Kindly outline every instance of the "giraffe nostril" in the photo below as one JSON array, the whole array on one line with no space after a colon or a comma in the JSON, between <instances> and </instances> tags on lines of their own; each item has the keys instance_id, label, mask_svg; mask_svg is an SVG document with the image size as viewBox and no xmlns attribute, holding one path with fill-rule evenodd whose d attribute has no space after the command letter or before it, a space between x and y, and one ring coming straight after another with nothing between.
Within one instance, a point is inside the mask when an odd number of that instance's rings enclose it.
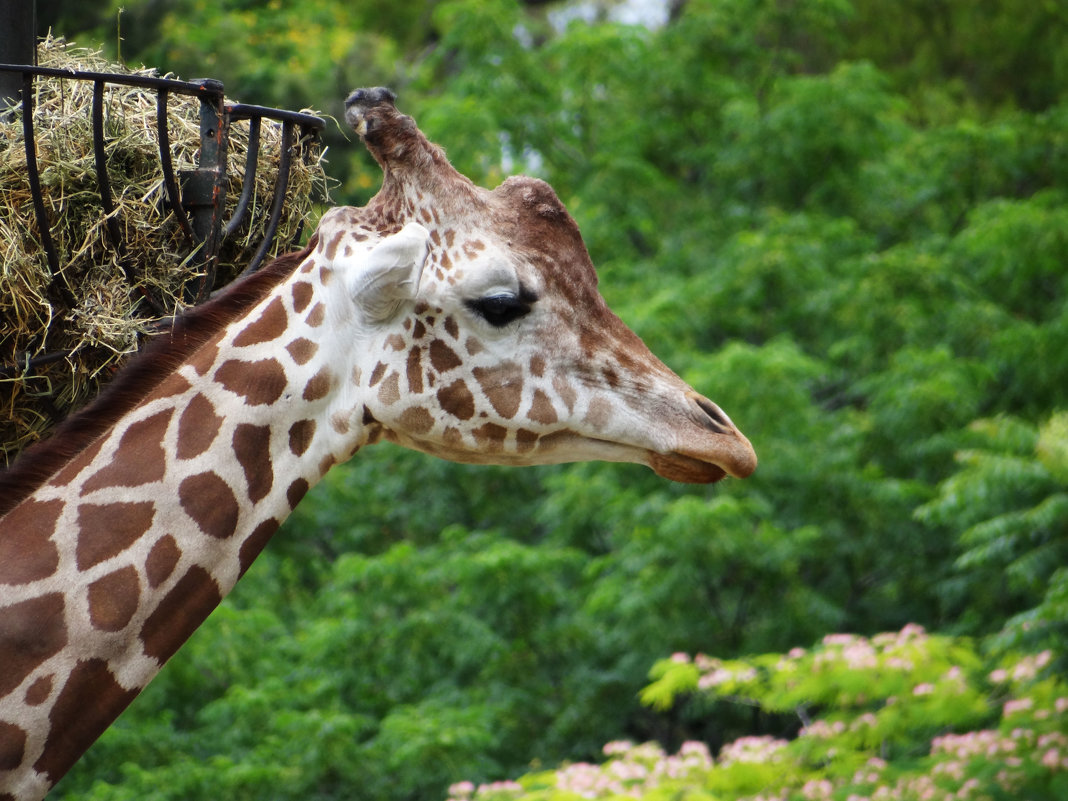
<instances>
[{"instance_id":1,"label":"giraffe nostril","mask_svg":"<svg viewBox=\"0 0 1068 801\"><path fill-rule=\"evenodd\" d=\"M734 426L729 419L715 403L696 393L687 394L695 413L694 416L699 425L715 433L722 434L728 434L734 430Z\"/></svg>"}]
</instances>

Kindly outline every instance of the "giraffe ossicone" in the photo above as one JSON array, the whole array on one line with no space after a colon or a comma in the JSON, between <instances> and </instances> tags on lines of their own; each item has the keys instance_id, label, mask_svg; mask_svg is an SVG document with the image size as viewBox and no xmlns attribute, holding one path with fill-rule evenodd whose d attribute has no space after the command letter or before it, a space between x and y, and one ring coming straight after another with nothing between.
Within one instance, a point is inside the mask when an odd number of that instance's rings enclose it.
<instances>
[{"instance_id":1,"label":"giraffe ossicone","mask_svg":"<svg viewBox=\"0 0 1068 801\"><path fill-rule=\"evenodd\" d=\"M494 190L482 189L457 172L383 88L356 91L346 102L346 118L383 168L383 187L365 207L337 207L324 215L306 250L283 257L182 317L115 378L103 395L0 476L0 801L40 799L139 692L228 592L299 500L333 466L381 439L459 462L523 465L594 459L643 463L669 479L701 483L749 475L757 464L751 445L722 411L664 366L606 306L577 226L547 183L529 177L510 178Z\"/></svg>"}]
</instances>

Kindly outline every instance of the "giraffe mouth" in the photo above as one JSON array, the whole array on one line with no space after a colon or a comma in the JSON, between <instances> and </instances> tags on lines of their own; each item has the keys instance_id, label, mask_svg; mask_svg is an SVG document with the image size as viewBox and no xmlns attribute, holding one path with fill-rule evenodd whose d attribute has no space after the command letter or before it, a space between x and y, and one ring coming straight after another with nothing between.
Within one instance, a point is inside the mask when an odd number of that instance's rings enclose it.
<instances>
[{"instance_id":1,"label":"giraffe mouth","mask_svg":"<svg viewBox=\"0 0 1068 801\"><path fill-rule=\"evenodd\" d=\"M661 477L681 483L706 484L718 482L728 475L727 470L717 464L700 460L680 453L661 454L649 451L647 461L648 465Z\"/></svg>"},{"instance_id":2,"label":"giraffe mouth","mask_svg":"<svg viewBox=\"0 0 1068 801\"><path fill-rule=\"evenodd\" d=\"M549 463L560 461L595 460L644 464L663 478L682 483L711 484L728 477L744 478L752 473L756 466L756 457L747 440L739 434L734 442L720 442L716 448L705 451L677 451L659 452L646 447L604 439L586 437L570 431L561 431L541 437L538 446L543 458L538 461ZM567 457L557 460L553 453L561 446L570 453ZM578 448L583 449L581 454L575 455Z\"/></svg>"}]
</instances>

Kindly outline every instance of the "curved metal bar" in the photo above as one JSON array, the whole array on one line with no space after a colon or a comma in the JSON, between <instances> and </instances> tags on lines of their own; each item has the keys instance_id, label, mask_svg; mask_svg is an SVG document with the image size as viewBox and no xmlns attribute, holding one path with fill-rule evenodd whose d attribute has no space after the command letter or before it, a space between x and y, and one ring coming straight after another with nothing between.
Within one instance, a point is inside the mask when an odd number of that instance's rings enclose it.
<instances>
[{"instance_id":1,"label":"curved metal bar","mask_svg":"<svg viewBox=\"0 0 1068 801\"><path fill-rule=\"evenodd\" d=\"M296 112L280 109L247 104L230 104L227 109L232 120L252 119L257 117L270 119L280 122L290 122L309 127L320 132L325 128L325 120L317 116L303 112Z\"/></svg>"},{"instance_id":2,"label":"curved metal bar","mask_svg":"<svg viewBox=\"0 0 1068 801\"><path fill-rule=\"evenodd\" d=\"M50 223L44 204L40 181L33 124L33 90L34 86L33 73L28 71L23 73L22 100L23 129L25 153L27 162L27 175L34 204L34 209L42 245L45 250L51 276L54 282L60 270L54 242L51 236Z\"/></svg>"},{"instance_id":3,"label":"curved metal bar","mask_svg":"<svg viewBox=\"0 0 1068 801\"><path fill-rule=\"evenodd\" d=\"M73 355L75 351L71 350L49 353L34 357L27 357L14 364L0 365L0 378L11 378L26 373L35 368L66 359Z\"/></svg>"},{"instance_id":4,"label":"curved metal bar","mask_svg":"<svg viewBox=\"0 0 1068 801\"><path fill-rule=\"evenodd\" d=\"M99 79L94 82L92 114L94 157L98 188L100 195L101 206L105 216L105 223L113 245L122 253L121 231L118 222L113 216L115 211L107 168L107 162L103 126L103 99L106 81ZM127 279L133 280L126 265L122 264Z\"/></svg>"},{"instance_id":5,"label":"curved metal bar","mask_svg":"<svg viewBox=\"0 0 1068 801\"><path fill-rule=\"evenodd\" d=\"M283 121L280 159L274 194L267 226L260 246L242 275L254 272L259 266L265 257L273 241L279 224L288 186L290 169L295 142L293 140L294 122L288 119Z\"/></svg>"},{"instance_id":6,"label":"curved metal bar","mask_svg":"<svg viewBox=\"0 0 1068 801\"><path fill-rule=\"evenodd\" d=\"M168 119L167 114L169 92L166 87L162 87L158 89L157 102L157 129L159 144L159 150L165 185L171 208L189 244L195 247L198 243L188 217L182 204L181 197L175 177L170 148Z\"/></svg>"},{"instance_id":7,"label":"curved metal bar","mask_svg":"<svg viewBox=\"0 0 1068 801\"><path fill-rule=\"evenodd\" d=\"M26 74L85 80L103 80L113 83L157 89L185 94L198 95L202 90L202 85L198 83L140 75L130 75L126 74L24 65L0 64L0 71L14 71Z\"/></svg>"},{"instance_id":8,"label":"curved metal bar","mask_svg":"<svg viewBox=\"0 0 1068 801\"><path fill-rule=\"evenodd\" d=\"M21 65L0 64L0 72L16 72L21 76L24 143L27 157L27 172L42 248L45 252L53 288L72 309L77 301L65 283L42 190L33 123L34 76L94 81L92 116L94 158L105 223L125 276L158 315L167 314L143 286L139 287L125 256L120 222L115 216L115 204L107 168L107 154L104 133L104 95L107 83L147 88L157 90L157 129L160 161L168 203L193 251L202 246L183 204L174 168L169 136L168 99L171 92L204 98L205 94L217 95L217 107L222 108L226 122L246 119L250 120L250 140L241 197L234 215L225 228L225 235L233 234L247 215L254 189L263 117L282 124L281 150L277 176L266 228L260 246L244 274L258 269L276 236L288 188L293 157L300 155L300 145L308 139L314 140L325 127L325 120L311 114L243 104L223 105L223 84L210 80L186 82L163 78ZM24 357L18 364L0 365L0 377L8 377L69 357L72 350ZM219 129L219 136L226 137L224 126ZM300 128L299 139L295 139L295 126Z\"/></svg>"},{"instance_id":9,"label":"curved metal bar","mask_svg":"<svg viewBox=\"0 0 1068 801\"><path fill-rule=\"evenodd\" d=\"M246 216L253 192L258 164L258 154L262 119L258 116L253 116L248 119L250 126L248 149L242 183L242 192L232 217L223 230L223 236L227 237L233 234L241 224Z\"/></svg>"}]
</instances>

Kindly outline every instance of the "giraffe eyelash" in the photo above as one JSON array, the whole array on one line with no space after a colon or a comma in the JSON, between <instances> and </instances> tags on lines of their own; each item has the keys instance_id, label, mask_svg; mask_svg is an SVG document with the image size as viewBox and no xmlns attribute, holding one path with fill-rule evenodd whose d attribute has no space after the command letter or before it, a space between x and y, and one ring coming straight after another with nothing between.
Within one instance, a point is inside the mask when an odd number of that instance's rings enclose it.
<instances>
[{"instance_id":1,"label":"giraffe eyelash","mask_svg":"<svg viewBox=\"0 0 1068 801\"><path fill-rule=\"evenodd\" d=\"M537 298L536 294L521 285L519 294L501 293L465 301L466 306L481 317L493 327L501 328L528 314Z\"/></svg>"}]
</instances>

